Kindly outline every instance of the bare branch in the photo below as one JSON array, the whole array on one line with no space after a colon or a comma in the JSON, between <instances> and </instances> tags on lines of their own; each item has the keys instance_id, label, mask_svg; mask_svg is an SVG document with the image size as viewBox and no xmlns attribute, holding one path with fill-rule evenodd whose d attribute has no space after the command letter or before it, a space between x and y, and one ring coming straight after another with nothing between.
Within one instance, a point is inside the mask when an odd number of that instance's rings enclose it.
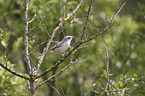
<instances>
[{"instance_id":1,"label":"bare branch","mask_svg":"<svg viewBox=\"0 0 145 96\"><path fill-rule=\"evenodd\" d=\"M98 32L100 31L92 25L92 24L87 21L86 21L88 24Z\"/></svg>"},{"instance_id":2,"label":"bare branch","mask_svg":"<svg viewBox=\"0 0 145 96\"><path fill-rule=\"evenodd\" d=\"M111 19L110 21L102 31L97 34L96 34L88 39L84 41L80 40L80 42L78 42L78 43L72 50L71 49L69 53L62 58L60 59L62 60L57 61L57 63L56 64L52 66L48 69L36 76L36 79L39 78L44 75L50 71L51 71L56 67L62 62L74 51L82 44L87 42L100 35L107 31L110 27L110 25L108 28L108 26L112 21ZM124 3L121 8L116 12L119 13L121 9L124 5ZM113 17L114 17L114 16L113 15ZM44 56L44 55L43 54L43 56ZM41 61L41 63L42 63L42 62ZM39 67L40 67L40 66L39 65Z\"/></svg>"},{"instance_id":3,"label":"bare branch","mask_svg":"<svg viewBox=\"0 0 145 96\"><path fill-rule=\"evenodd\" d=\"M62 31L65 36L64 31L64 22L66 21L65 18L66 20L65 13L66 0L63 0L63 8L62 21Z\"/></svg>"},{"instance_id":4,"label":"bare branch","mask_svg":"<svg viewBox=\"0 0 145 96\"><path fill-rule=\"evenodd\" d=\"M109 73L109 56L108 49L105 43L104 44L106 51L105 62L106 66L107 78L107 84L105 90L108 91L107 90L110 84ZM107 91L107 94L109 96L110 96L110 87L109 90L109 94ZM106 57L107 57L107 58L106 59Z\"/></svg>"},{"instance_id":5,"label":"bare branch","mask_svg":"<svg viewBox=\"0 0 145 96\"><path fill-rule=\"evenodd\" d=\"M45 14L41 19L39 23L40 24L38 24L35 26L31 28L30 27L29 33L37 27L44 24L42 24L42 23L46 16L52 8L54 8L59 0L54 4L53 4ZM34 15L36 18L37 16L36 14L36 16ZM45 8L41 11L42 12ZM32 18L36 19L34 17Z\"/></svg>"},{"instance_id":6,"label":"bare branch","mask_svg":"<svg viewBox=\"0 0 145 96\"><path fill-rule=\"evenodd\" d=\"M32 21L36 18L37 18L36 12L33 17L28 23L34 22Z\"/></svg>"},{"instance_id":7,"label":"bare branch","mask_svg":"<svg viewBox=\"0 0 145 96\"><path fill-rule=\"evenodd\" d=\"M52 42L57 30L61 28L63 21L61 21L58 26L54 29L52 34L49 40L48 41L48 42L46 46L43 50L43 53L45 53L48 49L51 43ZM35 74L36 75L39 69L40 65L41 65L44 58L45 54L43 54L38 62L36 69ZM71 14L71 15L66 18L67 21L72 15L73 17L73 13L74 15L75 13L79 8L83 2L85 0L82 0L78 6L76 8Z\"/></svg>"},{"instance_id":8,"label":"bare branch","mask_svg":"<svg viewBox=\"0 0 145 96\"><path fill-rule=\"evenodd\" d=\"M60 92L51 84L47 82L47 84L57 92L59 96L61 96Z\"/></svg>"},{"instance_id":9,"label":"bare branch","mask_svg":"<svg viewBox=\"0 0 145 96\"><path fill-rule=\"evenodd\" d=\"M82 31L81 42L83 39L86 27L88 20L89 14L91 9L92 3L94 1L91 0L90 2L90 6L89 6L86 18L84 25L83 32Z\"/></svg>"},{"instance_id":10,"label":"bare branch","mask_svg":"<svg viewBox=\"0 0 145 96\"><path fill-rule=\"evenodd\" d=\"M113 16L108 23L104 29L98 33L99 34L94 35L88 39L83 42L87 42L100 35L107 31L111 26L110 27L110 22L111 24L114 18L121 10L125 4L127 2L123 3L123 4L120 8ZM113 24L112 23L112 25L113 25Z\"/></svg>"},{"instance_id":11,"label":"bare branch","mask_svg":"<svg viewBox=\"0 0 145 96\"><path fill-rule=\"evenodd\" d=\"M16 75L17 76L28 80L28 77L24 75L13 70L9 68L4 64L1 62L0 61L0 66L4 68L4 69L8 71L14 75Z\"/></svg>"},{"instance_id":12,"label":"bare branch","mask_svg":"<svg viewBox=\"0 0 145 96\"><path fill-rule=\"evenodd\" d=\"M50 38L50 35L45 25L45 24L46 23L42 24L44 26L45 30Z\"/></svg>"},{"instance_id":13,"label":"bare branch","mask_svg":"<svg viewBox=\"0 0 145 96\"><path fill-rule=\"evenodd\" d=\"M37 95L35 93L34 82L33 78L32 74L33 76L30 62L29 54L28 41L28 6L29 0L25 0L25 5L24 18L24 22L25 20L24 25L25 29L24 34L25 48L25 56L26 66L27 70L26 70L29 76L30 89L29 92L30 92L29 95L32 96Z\"/></svg>"},{"instance_id":14,"label":"bare branch","mask_svg":"<svg viewBox=\"0 0 145 96\"><path fill-rule=\"evenodd\" d=\"M62 69L58 72L49 78L38 85L35 87L37 88L43 84L56 76L62 72L68 67L72 64L76 63L77 62L77 58L74 63L73 61L72 63L72 61Z\"/></svg>"},{"instance_id":15,"label":"bare branch","mask_svg":"<svg viewBox=\"0 0 145 96\"><path fill-rule=\"evenodd\" d=\"M42 42L39 44L37 46L33 51L28 54L30 55L34 52L35 52L38 47L43 44L47 42L48 42L48 40L43 42Z\"/></svg>"},{"instance_id":16,"label":"bare branch","mask_svg":"<svg viewBox=\"0 0 145 96\"><path fill-rule=\"evenodd\" d=\"M77 50L80 49L90 47L94 45L95 44L90 44L90 45L77 48Z\"/></svg>"},{"instance_id":17,"label":"bare branch","mask_svg":"<svg viewBox=\"0 0 145 96\"><path fill-rule=\"evenodd\" d=\"M75 10L72 10L74 11L70 14L71 15L66 18L68 20L71 16L72 18L73 14L77 13L76 12L82 4L84 1L85 0L82 0L78 6L77 6Z\"/></svg>"},{"instance_id":18,"label":"bare branch","mask_svg":"<svg viewBox=\"0 0 145 96\"><path fill-rule=\"evenodd\" d=\"M108 24L110 24L114 18L115 17L117 16L115 15L119 15L118 14L126 3L127 2L124 2L117 12L116 12L110 20Z\"/></svg>"},{"instance_id":19,"label":"bare branch","mask_svg":"<svg viewBox=\"0 0 145 96\"><path fill-rule=\"evenodd\" d=\"M43 24L40 23L35 26L31 28L30 27L29 33L37 27Z\"/></svg>"},{"instance_id":20,"label":"bare branch","mask_svg":"<svg viewBox=\"0 0 145 96\"><path fill-rule=\"evenodd\" d=\"M18 1L18 4L23 8L21 9L25 9L22 4Z\"/></svg>"},{"instance_id":21,"label":"bare branch","mask_svg":"<svg viewBox=\"0 0 145 96\"><path fill-rule=\"evenodd\" d=\"M24 41L25 39L25 58L26 62L27 66L26 64L27 68L27 71L30 76L31 74L31 68L29 56L28 43L28 6L29 0L25 0L25 9L24 16L25 26L24 24L25 28L24 35L25 36Z\"/></svg>"}]
</instances>

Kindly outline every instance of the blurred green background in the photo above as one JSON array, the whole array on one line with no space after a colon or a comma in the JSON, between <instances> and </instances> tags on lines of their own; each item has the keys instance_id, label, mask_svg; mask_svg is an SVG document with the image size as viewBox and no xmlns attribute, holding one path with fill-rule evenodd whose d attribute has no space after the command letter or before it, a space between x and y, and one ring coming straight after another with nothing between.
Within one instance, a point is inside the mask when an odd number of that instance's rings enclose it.
<instances>
[{"instance_id":1,"label":"blurred green background","mask_svg":"<svg viewBox=\"0 0 145 96\"><path fill-rule=\"evenodd\" d=\"M90 11L92 12L89 16L89 22L96 28L100 31L106 26L107 22L106 17L111 18L120 6L120 4L126 3L121 11L113 20L114 24L107 32L100 36L94 39L87 43L83 44L81 49L77 50L76 54L72 56L73 61L78 57L78 62L70 66L68 69L51 80L50 80L48 84L45 84L38 88L37 94L41 96L56 96L59 94L49 85L53 85L61 94L65 94L65 96L96 96L100 95L104 96L110 91L110 95L121 96L129 95L132 96L144 96L145 94L145 52L144 50L145 46L145 0L94 0ZM19 0L0 0L0 57L0 61L5 63L12 68L17 71L21 73L25 73L25 65L23 51L24 53L24 11L22 7L17 3L19 2L23 5L24 2ZM46 28L42 25L38 26L29 33L29 46L30 52L35 51L31 56L31 61L33 68L37 63L39 59L35 57L42 52L44 47L45 47L46 43L43 44L35 50L38 44L45 41L49 39L46 29L51 35L54 28L58 26L58 25L61 20L63 11L62 8L63 5L62 0L30 0L28 14L29 12L29 20L31 20L36 12L37 18L33 22L29 24L29 31L34 27L38 25L42 19L41 24L45 24ZM60 41L66 35L71 35L76 37L72 41L72 46L75 46L80 39L80 33L82 33L83 28L87 11L89 6L89 0L86 0L78 10L74 16L64 23L64 25L68 24L74 17L77 22L68 25L64 27L57 31L56 36L53 40ZM0 67L0 95L28 95L27 81L26 81L11 74L5 70ZM40 68L42 72L61 59L61 56L53 54L48 54L44 60ZM67 18L80 2L82 0L68 0L66 3L66 7L65 14ZM105 43L108 49L109 55L109 76L110 82L109 86L107 90L105 90L107 83L107 77L105 61L106 51L104 44ZM39 80L36 84L38 84L42 81L49 77L53 74L57 72L70 62L70 56L64 62L60 64L58 68L52 72L49 73ZM88 25L86 29L86 35L91 36L97 33L95 29ZM4 57L5 53L7 57L7 62ZM22 88L16 88L19 84ZM43 15L46 15L44 19L42 21ZM89 46L91 47L84 47Z\"/></svg>"}]
</instances>

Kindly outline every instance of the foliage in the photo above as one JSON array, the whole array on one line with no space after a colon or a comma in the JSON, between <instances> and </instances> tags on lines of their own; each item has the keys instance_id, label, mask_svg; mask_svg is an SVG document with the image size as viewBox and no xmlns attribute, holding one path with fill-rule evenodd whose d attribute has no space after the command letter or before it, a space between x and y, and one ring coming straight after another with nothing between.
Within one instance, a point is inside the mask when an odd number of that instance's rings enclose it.
<instances>
[{"instance_id":1,"label":"foliage","mask_svg":"<svg viewBox=\"0 0 145 96\"><path fill-rule=\"evenodd\" d=\"M110 29L104 34L81 46L82 48L77 50L76 54L73 55L73 59L78 58L78 62L74 64L64 72L56 77L55 80L54 86L58 89L60 93L71 96L80 96L85 94L88 96L103 95L109 94L117 96L131 95L132 96L145 95L144 78L145 75L144 70L145 55L144 47L145 49L144 41L145 37L144 32L145 29L144 14L145 5L138 2L138 6L135 10L134 15L130 14L121 13L114 18L114 23ZM4 0L0 0L0 14L1 12L0 21L0 47L1 61L5 62L3 57L6 52L8 60L7 65L13 69L19 72L24 73L25 67L24 68L25 63L23 57L24 42L23 38L24 34L24 21L23 23L24 12L23 8L19 5L17 1L23 4L23 1L17 0L10 0L8 3ZM48 32L51 34L53 30L58 24L62 19L62 14L63 12L62 7L63 5L62 0L30 0L29 7L29 20L31 20L36 12L37 18L33 22L29 24L29 31L35 26L40 23L41 19L41 24L45 24ZM93 0L92 12L89 17L89 22L96 28L101 31L107 23L107 16L109 20L114 14L120 2L113 0ZM27 95L27 85L24 80L13 75L1 68L0 71L0 91L0 95L14 95L18 94L22 95ZM88 7L88 2L85 2L75 15L73 16L77 22L64 27L63 29L58 30L57 35L54 39L58 41L62 40L63 34L67 35L71 35L75 36L75 40L73 40L72 45L73 47L80 39L80 33L82 32L85 20L84 21ZM29 42L30 53L42 42L46 41L49 37L46 31L45 26L42 25L35 28L29 34L30 37ZM48 68L61 58L61 56L53 54L48 54L41 68L42 71ZM68 0L66 4L66 18L71 13L80 1L80 0L72 1L74 0ZM104 59L105 53L104 43L106 44L109 51L109 84L107 87L107 79L108 79L106 70L105 57ZM37 65L38 58L36 58L42 51L46 43L44 43L32 54L32 58L33 66ZM51 87L47 85L40 87L38 93L46 95L46 94L51 93L47 90ZM90 36L95 33L98 33L89 24L86 30L86 35ZM57 69L56 72L62 69L65 65L69 63L70 57L62 63ZM52 76L53 72L46 75L40 80L37 82L43 81L44 79ZM73 18L65 22L67 25ZM54 96L58 95L55 90ZM42 20L44 15L46 17Z\"/></svg>"},{"instance_id":2,"label":"foliage","mask_svg":"<svg viewBox=\"0 0 145 96\"><path fill-rule=\"evenodd\" d=\"M10 73L1 67L0 68L0 95L3 96L15 96L13 95L17 96L24 95L28 95L28 93L27 82L23 79L15 76ZM17 66L14 66L14 64L11 64L10 61L7 61L7 67L8 65L11 69L15 69L13 68ZM2 57L0 57L0 59L1 61L5 62L5 59Z\"/></svg>"}]
</instances>

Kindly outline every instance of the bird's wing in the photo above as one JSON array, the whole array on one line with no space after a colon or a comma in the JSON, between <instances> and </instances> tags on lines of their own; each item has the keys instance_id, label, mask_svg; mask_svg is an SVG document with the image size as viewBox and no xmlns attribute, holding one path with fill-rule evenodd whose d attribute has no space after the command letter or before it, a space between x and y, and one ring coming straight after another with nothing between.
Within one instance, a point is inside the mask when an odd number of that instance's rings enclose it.
<instances>
[{"instance_id":1,"label":"bird's wing","mask_svg":"<svg viewBox=\"0 0 145 96\"><path fill-rule=\"evenodd\" d=\"M57 44L53 46L50 50L54 50L56 48L60 47L61 45L59 41Z\"/></svg>"}]
</instances>

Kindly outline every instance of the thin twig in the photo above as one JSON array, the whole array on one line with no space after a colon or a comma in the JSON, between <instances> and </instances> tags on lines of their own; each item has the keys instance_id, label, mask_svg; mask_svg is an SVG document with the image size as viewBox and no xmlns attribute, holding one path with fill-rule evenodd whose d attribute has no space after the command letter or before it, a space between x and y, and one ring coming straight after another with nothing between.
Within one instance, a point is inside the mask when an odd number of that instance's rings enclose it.
<instances>
[{"instance_id":1,"label":"thin twig","mask_svg":"<svg viewBox=\"0 0 145 96\"><path fill-rule=\"evenodd\" d=\"M63 35L65 35L64 32L64 22L66 21L65 18L65 12L66 0L63 0L63 8L62 21L62 31Z\"/></svg>"},{"instance_id":2,"label":"thin twig","mask_svg":"<svg viewBox=\"0 0 145 96\"><path fill-rule=\"evenodd\" d=\"M88 39L84 41L84 43L87 42L100 35L107 31L113 24L110 26L109 25L111 22L112 24L112 21L114 18L121 10L125 4L127 2L123 3L123 4L120 8L113 16L108 23L104 29L98 33L99 34L94 35Z\"/></svg>"},{"instance_id":3,"label":"thin twig","mask_svg":"<svg viewBox=\"0 0 145 96\"><path fill-rule=\"evenodd\" d=\"M28 23L34 22L32 21L36 18L37 18L36 12L33 17Z\"/></svg>"},{"instance_id":4,"label":"thin twig","mask_svg":"<svg viewBox=\"0 0 145 96\"><path fill-rule=\"evenodd\" d=\"M59 96L61 96L60 92L51 84L47 82L47 84L57 92Z\"/></svg>"},{"instance_id":5,"label":"thin twig","mask_svg":"<svg viewBox=\"0 0 145 96\"><path fill-rule=\"evenodd\" d=\"M106 69L107 77L107 81L106 90L105 88L106 92L110 84L109 73L109 56L108 49L105 43L104 44L106 51L106 56L104 56L108 58L105 58ZM110 96L110 87L109 89L109 94L107 91L107 95Z\"/></svg>"},{"instance_id":6,"label":"thin twig","mask_svg":"<svg viewBox=\"0 0 145 96\"><path fill-rule=\"evenodd\" d=\"M65 96L65 94L62 88L61 89L63 96Z\"/></svg>"},{"instance_id":7,"label":"thin twig","mask_svg":"<svg viewBox=\"0 0 145 96\"><path fill-rule=\"evenodd\" d=\"M30 27L29 33L37 27L43 24L40 23L35 26L31 28Z\"/></svg>"},{"instance_id":8,"label":"thin twig","mask_svg":"<svg viewBox=\"0 0 145 96\"><path fill-rule=\"evenodd\" d=\"M81 37L81 42L83 39L86 27L88 20L89 14L91 9L92 3L94 1L91 0L90 3L89 7L86 18L84 25L83 31Z\"/></svg>"},{"instance_id":9,"label":"thin twig","mask_svg":"<svg viewBox=\"0 0 145 96\"><path fill-rule=\"evenodd\" d=\"M77 48L77 50L80 49L93 46L95 44L90 44L90 45Z\"/></svg>"},{"instance_id":10,"label":"thin twig","mask_svg":"<svg viewBox=\"0 0 145 96\"><path fill-rule=\"evenodd\" d=\"M46 23L42 24L44 26L45 30L50 38L50 35L45 25L45 24Z\"/></svg>"},{"instance_id":11,"label":"thin twig","mask_svg":"<svg viewBox=\"0 0 145 96\"><path fill-rule=\"evenodd\" d=\"M54 8L59 0L54 4L53 4L43 17L41 19L39 23L35 26L31 28L30 27L29 33L37 27L43 24L40 23L42 23L46 16L52 8ZM37 16L37 14L35 14L34 17L38 17ZM43 8L43 10L44 10L44 9ZM36 18L34 18L34 19L35 19Z\"/></svg>"},{"instance_id":12,"label":"thin twig","mask_svg":"<svg viewBox=\"0 0 145 96\"><path fill-rule=\"evenodd\" d=\"M38 47L43 44L49 41L47 40L43 42L42 42L36 46L36 48L31 52L28 54L30 55L34 52L35 52Z\"/></svg>"},{"instance_id":13,"label":"thin twig","mask_svg":"<svg viewBox=\"0 0 145 96\"><path fill-rule=\"evenodd\" d=\"M77 58L75 62L71 62L58 72L49 78L38 85L35 87L37 88L43 84L56 76L62 72L72 64L76 63L77 62Z\"/></svg>"},{"instance_id":14,"label":"thin twig","mask_svg":"<svg viewBox=\"0 0 145 96\"><path fill-rule=\"evenodd\" d=\"M92 25L92 24L87 21L88 24L98 32L100 31Z\"/></svg>"},{"instance_id":15,"label":"thin twig","mask_svg":"<svg viewBox=\"0 0 145 96\"><path fill-rule=\"evenodd\" d=\"M21 9L25 9L22 4L18 1L18 4L23 8Z\"/></svg>"},{"instance_id":16,"label":"thin twig","mask_svg":"<svg viewBox=\"0 0 145 96\"><path fill-rule=\"evenodd\" d=\"M109 25L112 21L114 18L114 16L115 18L117 14L118 15L121 10L126 3L127 2L124 2L117 12L116 12L110 20L108 24Z\"/></svg>"}]
</instances>

